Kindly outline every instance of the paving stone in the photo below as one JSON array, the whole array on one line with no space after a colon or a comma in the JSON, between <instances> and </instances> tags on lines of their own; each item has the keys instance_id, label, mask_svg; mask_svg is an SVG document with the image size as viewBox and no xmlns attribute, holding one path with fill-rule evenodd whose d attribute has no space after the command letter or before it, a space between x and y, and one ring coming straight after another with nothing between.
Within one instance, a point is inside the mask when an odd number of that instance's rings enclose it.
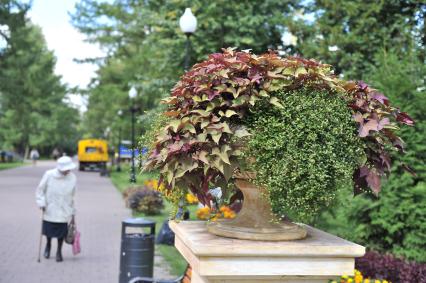
<instances>
[{"instance_id":1,"label":"paving stone","mask_svg":"<svg viewBox=\"0 0 426 283\"><path fill-rule=\"evenodd\" d=\"M50 259L42 259L41 263L37 262L38 245L41 226L41 212L35 204L35 191L44 171L54 167L55 163L51 161L39 161L37 166L26 166L13 169L0 171L0 283L32 283L36 282L45 283L113 283L118 282L119 266L119 255L121 231L121 221L130 216L129 210L125 208L121 196L108 178L102 177L96 172L76 172L78 181L75 203L77 209L76 222L81 235L82 253L76 256L72 256L71 245L64 244L63 250L64 262L57 263L54 258L57 243L54 239ZM156 277L165 278L171 278L168 267L158 253L155 260L161 265L155 264L154 273ZM43 238L43 248L45 242Z\"/></svg>"}]
</instances>

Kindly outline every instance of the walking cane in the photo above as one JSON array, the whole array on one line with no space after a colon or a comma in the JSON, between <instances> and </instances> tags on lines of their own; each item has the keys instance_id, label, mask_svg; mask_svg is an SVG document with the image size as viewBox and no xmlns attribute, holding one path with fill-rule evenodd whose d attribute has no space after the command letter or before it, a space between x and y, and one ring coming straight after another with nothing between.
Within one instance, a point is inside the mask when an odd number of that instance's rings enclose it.
<instances>
[{"instance_id":1,"label":"walking cane","mask_svg":"<svg viewBox=\"0 0 426 283\"><path fill-rule=\"evenodd\" d=\"M42 239L42 235L43 221L44 213L44 209L42 209L42 214L41 229L39 240L38 258L37 262L41 263L41 253Z\"/></svg>"}]
</instances>

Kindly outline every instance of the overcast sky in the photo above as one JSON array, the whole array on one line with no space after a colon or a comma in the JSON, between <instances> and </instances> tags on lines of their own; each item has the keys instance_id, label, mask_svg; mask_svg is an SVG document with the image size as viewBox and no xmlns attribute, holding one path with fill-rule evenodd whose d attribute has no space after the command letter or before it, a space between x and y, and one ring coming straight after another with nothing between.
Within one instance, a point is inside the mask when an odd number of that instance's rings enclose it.
<instances>
[{"instance_id":1,"label":"overcast sky","mask_svg":"<svg viewBox=\"0 0 426 283\"><path fill-rule=\"evenodd\" d=\"M73 11L75 4L79 0L34 0L32 8L29 13L31 20L42 28L49 49L53 51L57 58L57 62L55 72L62 77L62 82L67 84L71 87L76 86L85 87L95 75L96 66L89 64L78 64L72 60L76 58L79 59L102 56L103 54L98 46L84 42L84 36L72 27L68 13L69 11ZM84 102L78 95L70 95L70 100L84 111Z\"/></svg>"}]
</instances>

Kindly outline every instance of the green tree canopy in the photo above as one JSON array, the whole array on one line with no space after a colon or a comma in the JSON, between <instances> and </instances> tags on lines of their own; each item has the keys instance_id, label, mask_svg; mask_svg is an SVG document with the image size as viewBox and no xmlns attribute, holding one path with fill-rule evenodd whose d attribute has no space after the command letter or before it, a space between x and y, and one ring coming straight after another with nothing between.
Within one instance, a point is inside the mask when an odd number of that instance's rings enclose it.
<instances>
[{"instance_id":1,"label":"green tree canopy","mask_svg":"<svg viewBox=\"0 0 426 283\"><path fill-rule=\"evenodd\" d=\"M10 34L8 40L8 46L2 53L0 59L0 92L1 96L0 105L0 148L15 150L22 153L30 147L39 147L43 148L57 146L65 148L74 148L73 144L77 138L76 129L79 116L78 111L68 106L66 102L66 87L60 81L60 77L54 74L56 60L53 53L48 50L40 28L32 24L26 17L27 5L17 5L12 9L12 5L15 1L3 2L0 8L3 14L9 11L9 20L4 23L9 26Z\"/></svg>"},{"instance_id":2,"label":"green tree canopy","mask_svg":"<svg viewBox=\"0 0 426 283\"><path fill-rule=\"evenodd\" d=\"M126 97L131 84L136 84L140 95L137 102L145 111L157 107L160 98L165 96L183 72L183 64L185 53L185 36L179 29L178 21L186 7L191 7L198 20L197 30L191 38L191 63L205 59L208 54L221 51L223 47L235 46L241 49L250 48L257 52L263 52L270 48L276 49L281 47L284 24L289 16L295 9L297 1L293 0L282 1L278 0L262 1L237 1L231 6L228 1L209 1L205 0L187 1L158 1L124 0L111 2L90 0L83 0L76 5L76 10L72 15L72 24L87 36L89 41L100 44L108 53L107 58L89 61L98 63L100 67L97 77L87 92L89 97L89 104L85 119L86 129L91 135L99 135L104 124L113 125L119 124L116 114L119 109L127 109L130 103ZM104 120L96 125L88 122Z\"/></svg>"},{"instance_id":3,"label":"green tree canopy","mask_svg":"<svg viewBox=\"0 0 426 283\"><path fill-rule=\"evenodd\" d=\"M298 44L295 51L306 57L320 59L334 66L337 73L343 73L353 79L362 79L370 66L375 64L375 54L383 48L395 47L399 57L404 56L404 51L417 47L422 50L417 55L424 61L425 57L426 33L425 27L426 11L426 5L423 1L409 0L372 1L367 2L362 0L314 0L310 1L303 1L305 8L305 13L310 14L315 19L308 21L304 18L292 22L289 27L290 31L298 37Z\"/></svg>"}]
</instances>

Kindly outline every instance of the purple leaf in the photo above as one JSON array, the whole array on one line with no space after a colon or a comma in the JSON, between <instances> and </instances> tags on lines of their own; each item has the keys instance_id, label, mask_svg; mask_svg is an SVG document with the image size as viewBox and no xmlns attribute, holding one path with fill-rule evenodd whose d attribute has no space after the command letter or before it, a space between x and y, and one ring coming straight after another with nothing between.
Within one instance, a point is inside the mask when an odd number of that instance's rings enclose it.
<instances>
[{"instance_id":1,"label":"purple leaf","mask_svg":"<svg viewBox=\"0 0 426 283\"><path fill-rule=\"evenodd\" d=\"M216 91L212 92L214 91L210 91L209 93L208 91L208 98L210 102L213 98L214 98L220 94Z\"/></svg>"},{"instance_id":2,"label":"purple leaf","mask_svg":"<svg viewBox=\"0 0 426 283\"><path fill-rule=\"evenodd\" d=\"M392 145L396 148L401 152L404 152L404 143L401 138L397 137L394 137L396 138L392 140Z\"/></svg>"},{"instance_id":3,"label":"purple leaf","mask_svg":"<svg viewBox=\"0 0 426 283\"><path fill-rule=\"evenodd\" d=\"M367 166L363 166L359 168L359 175L360 177L364 177L368 175L370 171L370 170Z\"/></svg>"},{"instance_id":4,"label":"purple leaf","mask_svg":"<svg viewBox=\"0 0 426 283\"><path fill-rule=\"evenodd\" d=\"M368 122L360 126L359 131L359 135L360 137L364 137L368 136L370 130L371 131L377 131L378 129L378 124L377 120L369 120Z\"/></svg>"},{"instance_id":5,"label":"purple leaf","mask_svg":"<svg viewBox=\"0 0 426 283\"><path fill-rule=\"evenodd\" d=\"M355 196L361 194L364 190L368 188L368 185L365 177L368 175L369 169L368 167L364 166L361 167L355 170L354 174L353 172L354 190L354 194Z\"/></svg>"},{"instance_id":6,"label":"purple leaf","mask_svg":"<svg viewBox=\"0 0 426 283\"><path fill-rule=\"evenodd\" d=\"M380 176L376 173L374 171L370 170L369 174L366 176L366 180L368 184L368 186L372 189L373 193L377 196L379 194L381 186L381 181Z\"/></svg>"},{"instance_id":7,"label":"purple leaf","mask_svg":"<svg viewBox=\"0 0 426 283\"><path fill-rule=\"evenodd\" d=\"M365 82L361 81L358 81L357 84L360 88L361 90L365 90L368 86Z\"/></svg>"},{"instance_id":8,"label":"purple leaf","mask_svg":"<svg viewBox=\"0 0 426 283\"><path fill-rule=\"evenodd\" d=\"M357 122L362 125L364 124L364 118L363 118L361 113L357 112L354 116L353 114L353 119Z\"/></svg>"},{"instance_id":9,"label":"purple leaf","mask_svg":"<svg viewBox=\"0 0 426 283\"><path fill-rule=\"evenodd\" d=\"M402 164L402 168L413 176L416 177L417 175L415 171L412 167L409 166L404 163Z\"/></svg>"},{"instance_id":10,"label":"purple leaf","mask_svg":"<svg viewBox=\"0 0 426 283\"><path fill-rule=\"evenodd\" d=\"M210 57L216 60L221 59L223 59L223 54L221 53L214 53L210 55Z\"/></svg>"},{"instance_id":11,"label":"purple leaf","mask_svg":"<svg viewBox=\"0 0 426 283\"><path fill-rule=\"evenodd\" d=\"M385 105L389 105L389 101L388 98L381 93L377 92L373 92L372 94L373 94L372 98L376 100Z\"/></svg>"},{"instance_id":12,"label":"purple leaf","mask_svg":"<svg viewBox=\"0 0 426 283\"><path fill-rule=\"evenodd\" d=\"M396 118L397 120L398 121L402 123L410 126L414 125L414 121L410 116L409 117L407 113L403 112L399 113L398 113Z\"/></svg>"},{"instance_id":13,"label":"purple leaf","mask_svg":"<svg viewBox=\"0 0 426 283\"><path fill-rule=\"evenodd\" d=\"M376 196L380 191L381 183L380 176L375 172L366 166L362 166L355 171L353 176L354 184L354 195L356 195L362 193L364 189L370 188Z\"/></svg>"},{"instance_id":14,"label":"purple leaf","mask_svg":"<svg viewBox=\"0 0 426 283\"><path fill-rule=\"evenodd\" d=\"M390 157L387 153L383 152L380 154L380 158L382 162L382 164L386 165L386 166L389 172L391 169L391 161Z\"/></svg>"},{"instance_id":15,"label":"purple leaf","mask_svg":"<svg viewBox=\"0 0 426 283\"><path fill-rule=\"evenodd\" d=\"M385 118L379 121L381 122L378 123L377 130L381 131L379 130L383 129L384 126L389 124L390 122L391 121L387 118Z\"/></svg>"},{"instance_id":16,"label":"purple leaf","mask_svg":"<svg viewBox=\"0 0 426 283\"><path fill-rule=\"evenodd\" d=\"M191 146L187 143L183 145L181 149L182 152L188 152L191 148Z\"/></svg>"}]
</instances>

